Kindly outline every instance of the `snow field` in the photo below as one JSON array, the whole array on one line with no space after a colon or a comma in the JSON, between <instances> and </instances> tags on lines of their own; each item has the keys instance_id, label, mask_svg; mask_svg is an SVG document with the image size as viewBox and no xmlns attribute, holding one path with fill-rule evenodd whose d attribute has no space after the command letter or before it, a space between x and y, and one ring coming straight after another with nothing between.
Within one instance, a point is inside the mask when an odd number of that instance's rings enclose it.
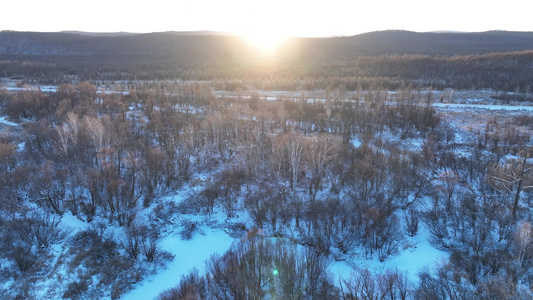
<instances>
[{"instance_id":1,"label":"snow field","mask_svg":"<svg viewBox=\"0 0 533 300\"><path fill-rule=\"evenodd\" d=\"M176 286L184 275L188 274L192 269L196 268L202 275L205 271L205 262L212 254L222 254L228 250L234 240L226 233L220 229L214 229L207 226L199 226L205 235L197 234L190 240L182 240L179 235L171 235L160 241L160 249L168 252L174 255L174 259L168 263L167 268L154 275L150 276L136 285L132 291L123 295L120 299L127 300L131 300L154 299L162 292Z\"/></svg>"}]
</instances>

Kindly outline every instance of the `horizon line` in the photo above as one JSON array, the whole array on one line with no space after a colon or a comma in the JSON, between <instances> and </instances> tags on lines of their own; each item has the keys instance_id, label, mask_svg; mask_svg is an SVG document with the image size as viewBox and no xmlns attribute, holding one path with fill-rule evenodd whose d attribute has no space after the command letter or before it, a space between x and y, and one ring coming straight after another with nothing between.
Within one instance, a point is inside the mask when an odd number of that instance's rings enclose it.
<instances>
[{"instance_id":1,"label":"horizon line","mask_svg":"<svg viewBox=\"0 0 533 300\"><path fill-rule=\"evenodd\" d=\"M123 31L95 31L73 30L47 31L17 30L3 29L5 30L0 30L0 32L34 33L62 33L86 35L136 35L160 33L179 33L191 35L208 35L231 36L243 36L242 34L235 32L231 32L212 30L175 30L157 31L145 32ZM447 30L418 31L402 29L385 29L383 30L378 30L349 34L314 35L299 35L287 36L287 38L324 38L343 37L347 37L371 33L382 32L401 32L424 33L453 33L460 34L477 33L500 32L527 33L533 33L533 31L519 31L513 30L495 29L483 31L469 31Z\"/></svg>"}]
</instances>

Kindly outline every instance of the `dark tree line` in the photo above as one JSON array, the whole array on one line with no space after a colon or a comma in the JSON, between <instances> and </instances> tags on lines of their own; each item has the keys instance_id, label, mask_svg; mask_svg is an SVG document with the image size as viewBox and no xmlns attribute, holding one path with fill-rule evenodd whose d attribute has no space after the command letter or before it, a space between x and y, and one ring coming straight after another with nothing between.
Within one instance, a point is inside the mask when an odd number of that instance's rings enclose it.
<instances>
[{"instance_id":1,"label":"dark tree line","mask_svg":"<svg viewBox=\"0 0 533 300\"><path fill-rule=\"evenodd\" d=\"M36 83L57 84L70 82L73 78L80 81L113 81L126 80L131 82L157 80L213 81L217 89L232 91L237 89L252 90L302 90L313 91L342 86L349 91L377 89L394 90L403 89L411 85L420 88L432 88L440 90L450 88L461 90L470 89L493 89L498 91L513 92L515 98L530 99L532 77L529 65L533 55L531 50L515 52L499 52L484 54L439 55L403 54L364 55L350 54L323 59L314 59L296 55L272 61L266 60L253 60L247 55L233 55L207 56L202 59L193 59L182 53L179 58L108 55L82 56L9 56L0 62L0 76L20 78L24 83Z\"/></svg>"}]
</instances>

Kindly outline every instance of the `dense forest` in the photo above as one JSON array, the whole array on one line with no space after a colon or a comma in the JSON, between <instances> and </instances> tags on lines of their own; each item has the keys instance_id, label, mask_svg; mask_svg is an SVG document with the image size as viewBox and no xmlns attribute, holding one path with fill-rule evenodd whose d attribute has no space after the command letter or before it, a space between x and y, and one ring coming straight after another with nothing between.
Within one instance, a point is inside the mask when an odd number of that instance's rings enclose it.
<instances>
[{"instance_id":1,"label":"dense forest","mask_svg":"<svg viewBox=\"0 0 533 300\"><path fill-rule=\"evenodd\" d=\"M184 240L200 234L200 224L222 226L237 239L227 253L212 257L202 266L176 282L176 287L161 294L160 299L524 299L533 298L533 202L532 117L530 111L490 114L474 111L462 121L460 116L436 110L435 103L456 101L452 89L493 89L497 92L491 103L530 104L532 49L517 52L481 53L454 55L405 54L347 55L333 59L291 56L253 63L241 57L207 60L145 60L134 63L109 56L99 62L99 55L77 61L76 56L53 54L4 54L10 58L0 62L0 74L18 81L15 88L0 89L1 126L0 141L0 279L0 295L6 299L38 299L44 296L55 299L117 299L173 259L171 254L160 248L160 240L176 229ZM335 279L328 268L332 261L376 259L383 262L403 251L422 228L429 231L431 245L449 254L449 260L418 272L415 280L397 269L380 272L355 267L350 278ZM85 227L67 228L61 221L71 215ZM57 88L49 93L30 86L40 83L55 84ZM193 188L181 202L166 196ZM265 98L260 91L295 91Z\"/></svg>"},{"instance_id":2,"label":"dense forest","mask_svg":"<svg viewBox=\"0 0 533 300\"><path fill-rule=\"evenodd\" d=\"M463 89L492 89L512 92L529 93L531 80L533 34L516 32L452 33L418 33L403 31L382 31L347 37L323 38L295 38L287 40L274 55L262 55L244 39L236 36L212 35L190 35L170 32L135 35L101 36L66 33L44 33L0 32L0 76L24 78L29 82L53 84L68 83L74 78L78 81L115 80L190 80L231 82L222 88L229 90L241 89L282 90L309 90L335 88L343 85L349 90L379 88L394 90L408 86Z\"/></svg>"}]
</instances>

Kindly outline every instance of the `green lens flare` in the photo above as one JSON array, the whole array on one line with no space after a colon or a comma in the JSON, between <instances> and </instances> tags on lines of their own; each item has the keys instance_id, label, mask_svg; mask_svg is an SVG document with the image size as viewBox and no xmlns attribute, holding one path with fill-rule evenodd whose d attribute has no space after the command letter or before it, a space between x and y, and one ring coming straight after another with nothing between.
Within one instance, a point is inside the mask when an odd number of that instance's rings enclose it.
<instances>
[{"instance_id":1,"label":"green lens flare","mask_svg":"<svg viewBox=\"0 0 533 300\"><path fill-rule=\"evenodd\" d=\"M278 270L274 269L276 270L273 270L273 275L278 275Z\"/></svg>"}]
</instances>

